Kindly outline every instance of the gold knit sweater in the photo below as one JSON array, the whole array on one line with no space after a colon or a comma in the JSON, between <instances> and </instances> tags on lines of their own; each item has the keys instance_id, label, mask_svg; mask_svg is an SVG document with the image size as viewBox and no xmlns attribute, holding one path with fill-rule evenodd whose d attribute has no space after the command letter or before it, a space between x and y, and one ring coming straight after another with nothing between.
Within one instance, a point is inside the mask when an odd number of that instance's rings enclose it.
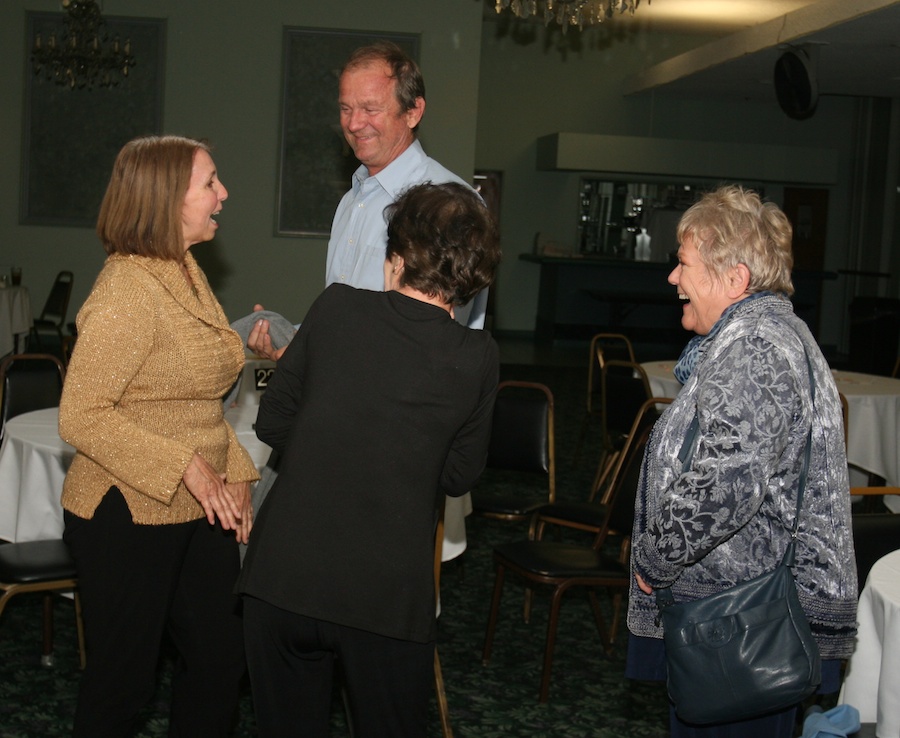
<instances>
[{"instance_id":1,"label":"gold knit sweater","mask_svg":"<svg viewBox=\"0 0 900 738\"><path fill-rule=\"evenodd\" d=\"M231 328L203 273L189 252L184 257L193 287L187 283L177 262L138 256L110 255L77 318L78 338L70 361L60 407L59 435L78 450L67 474L62 495L63 508L89 520L110 486L119 487L137 524L164 524L186 522L203 517L202 507L183 485L182 476L196 451L231 483L258 480L255 465L224 418L222 400L244 364L243 341Z\"/></svg>"}]
</instances>

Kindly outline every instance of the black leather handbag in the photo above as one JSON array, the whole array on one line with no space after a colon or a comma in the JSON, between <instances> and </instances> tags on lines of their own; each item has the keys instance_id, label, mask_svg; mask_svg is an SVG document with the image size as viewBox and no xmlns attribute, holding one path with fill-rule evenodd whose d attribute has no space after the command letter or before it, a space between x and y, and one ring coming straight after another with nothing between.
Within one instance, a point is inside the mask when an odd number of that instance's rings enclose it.
<instances>
[{"instance_id":1,"label":"black leather handbag","mask_svg":"<svg viewBox=\"0 0 900 738\"><path fill-rule=\"evenodd\" d=\"M811 431L798 484L797 506L791 539L781 563L775 570L708 597L676 604L669 588L656 590L656 598L663 627L668 672L667 687L678 717L684 722L698 724L734 722L785 709L800 702L814 692L821 680L820 655L798 597L793 572L799 518L810 459ZM696 416L680 453L685 468L690 460L698 422Z\"/></svg>"}]
</instances>

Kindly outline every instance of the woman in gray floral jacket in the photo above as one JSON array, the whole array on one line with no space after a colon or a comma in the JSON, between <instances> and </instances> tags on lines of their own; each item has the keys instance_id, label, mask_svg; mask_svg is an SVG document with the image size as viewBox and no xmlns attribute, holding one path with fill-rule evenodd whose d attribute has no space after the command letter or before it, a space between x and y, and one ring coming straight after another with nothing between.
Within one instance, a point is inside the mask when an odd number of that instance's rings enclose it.
<instances>
[{"instance_id":1,"label":"woman in gray floral jacket","mask_svg":"<svg viewBox=\"0 0 900 738\"><path fill-rule=\"evenodd\" d=\"M677 602L701 598L776 568L788 543L796 509L796 486L809 430L812 425L812 453L799 530L796 575L799 596L823 657L823 693L838 690L840 660L851 655L855 632L857 585L850 513L849 487L840 398L828 365L805 323L794 314L791 302L791 225L778 208L741 187L727 186L706 195L686 212L678 226L678 264L668 278L683 302L682 326L697 334L683 352L674 372L684 387L656 425L645 455L633 534L632 566L635 574L629 605L628 622L630 633L627 676L639 679L664 679L665 655L653 589L670 586ZM797 710L793 709L734 724L701 727L686 725L671 710L670 725L672 738L791 737ZM678 453L695 414L699 421L698 441L689 468L683 472ZM816 388L813 402L807 358Z\"/></svg>"}]
</instances>

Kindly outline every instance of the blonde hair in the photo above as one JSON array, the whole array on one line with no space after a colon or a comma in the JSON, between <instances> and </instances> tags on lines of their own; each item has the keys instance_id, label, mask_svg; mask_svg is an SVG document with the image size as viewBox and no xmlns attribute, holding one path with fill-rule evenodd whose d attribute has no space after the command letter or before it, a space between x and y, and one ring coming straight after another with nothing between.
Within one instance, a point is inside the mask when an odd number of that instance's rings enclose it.
<instances>
[{"instance_id":1,"label":"blonde hair","mask_svg":"<svg viewBox=\"0 0 900 738\"><path fill-rule=\"evenodd\" d=\"M794 291L791 278L793 264L792 243L792 227L787 217L774 203L762 201L756 192L734 185L727 185L705 194L685 212L678 225L677 236L679 244L691 237L703 262L715 278L721 278L729 269L744 263L750 274L748 292L754 293L766 290L790 296Z\"/></svg>"},{"instance_id":2,"label":"blonde hair","mask_svg":"<svg viewBox=\"0 0 900 738\"><path fill-rule=\"evenodd\" d=\"M132 254L182 262L184 253L183 240L182 208L191 177L194 157L198 150L210 151L206 143L185 137L168 135L139 137L125 144L117 156L108 186L100 208L96 231L107 253Z\"/></svg>"}]
</instances>

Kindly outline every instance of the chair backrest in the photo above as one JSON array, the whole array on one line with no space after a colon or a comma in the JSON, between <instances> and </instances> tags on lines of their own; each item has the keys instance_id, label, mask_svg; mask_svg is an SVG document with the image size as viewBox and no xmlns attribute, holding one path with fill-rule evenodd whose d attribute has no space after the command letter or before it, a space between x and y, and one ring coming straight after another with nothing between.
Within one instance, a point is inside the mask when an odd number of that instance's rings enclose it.
<instances>
[{"instance_id":1,"label":"chair backrest","mask_svg":"<svg viewBox=\"0 0 900 738\"><path fill-rule=\"evenodd\" d=\"M601 373L602 395L602 421L604 444L608 447L614 434L626 435L641 407L652 395L648 377L643 367L638 362L619 360L607 360L604 365Z\"/></svg>"},{"instance_id":2,"label":"chair backrest","mask_svg":"<svg viewBox=\"0 0 900 738\"><path fill-rule=\"evenodd\" d=\"M62 363L57 357L47 354L15 354L7 357L0 362L0 439L2 439L3 431L8 420L23 413L59 405L65 376L65 369Z\"/></svg>"},{"instance_id":3,"label":"chair backrest","mask_svg":"<svg viewBox=\"0 0 900 738\"><path fill-rule=\"evenodd\" d=\"M876 561L885 555L900 548L900 514L889 512L859 513L854 512L852 516L852 525L858 576L858 585L860 592L864 586L870 570ZM852 496L900 495L900 487L852 487L850 492Z\"/></svg>"},{"instance_id":4,"label":"chair backrest","mask_svg":"<svg viewBox=\"0 0 900 738\"><path fill-rule=\"evenodd\" d=\"M71 295L73 282L73 273L69 271L60 271L56 278L40 315L40 320L50 322L61 328L65 320Z\"/></svg>"},{"instance_id":5,"label":"chair backrest","mask_svg":"<svg viewBox=\"0 0 900 738\"><path fill-rule=\"evenodd\" d=\"M588 368L587 397L587 412L592 413L597 412L600 406L601 384L600 378L602 369L606 362L610 360L636 361L632 343L626 335L617 333L598 333L592 337L590 345Z\"/></svg>"},{"instance_id":6,"label":"chair backrest","mask_svg":"<svg viewBox=\"0 0 900 738\"><path fill-rule=\"evenodd\" d=\"M900 548L900 515L888 512L886 513L855 513L852 517L853 533L858 579L858 592L862 591L871 568L880 558Z\"/></svg>"},{"instance_id":7,"label":"chair backrest","mask_svg":"<svg viewBox=\"0 0 900 738\"><path fill-rule=\"evenodd\" d=\"M504 381L499 384L493 415L493 421L487 461L487 466L493 469L537 473L547 476L549 487L548 501L555 501L555 476L554 399L551 390L545 385L536 382Z\"/></svg>"},{"instance_id":8,"label":"chair backrest","mask_svg":"<svg viewBox=\"0 0 900 738\"><path fill-rule=\"evenodd\" d=\"M635 503L643 457L652 429L659 417L659 406L671 403L672 398L652 398L641 405L636 414L614 470L607 500L607 513L606 520L595 538L594 546L601 545L610 531L624 532L628 537L633 526Z\"/></svg>"},{"instance_id":9,"label":"chair backrest","mask_svg":"<svg viewBox=\"0 0 900 738\"><path fill-rule=\"evenodd\" d=\"M849 404L845 394L838 392L842 410L842 417L844 434L845 450L846 450L848 442L849 424Z\"/></svg>"}]
</instances>

